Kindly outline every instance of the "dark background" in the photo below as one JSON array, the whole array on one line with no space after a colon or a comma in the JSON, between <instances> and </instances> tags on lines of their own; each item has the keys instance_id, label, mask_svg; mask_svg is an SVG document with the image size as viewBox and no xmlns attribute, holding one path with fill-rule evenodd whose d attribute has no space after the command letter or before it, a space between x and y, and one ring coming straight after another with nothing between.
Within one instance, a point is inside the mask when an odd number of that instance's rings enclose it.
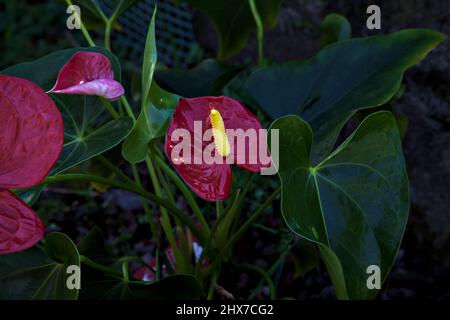
<instances>
[{"instance_id":1,"label":"dark background","mask_svg":"<svg viewBox=\"0 0 450 320\"><path fill-rule=\"evenodd\" d=\"M379 299L406 299L417 298L450 299L450 219L448 191L450 187L450 41L447 40L434 50L424 61L407 72L404 77L405 93L394 105L395 111L408 117L408 128L403 141L411 188L412 202L409 221L399 255ZM446 0L386 1L330 1L284 0L277 27L265 33L265 57L277 62L308 58L319 50L320 23L327 14L337 12L347 17L353 28L353 37L388 33L406 28L424 27L450 34L450 2ZM48 187L35 207L47 222L48 231L62 230L78 241L93 225L99 225L118 253L135 254L151 260L153 249L138 198L123 191L113 190L100 192L81 183ZM298 238L292 249L288 250L287 244L291 239L280 216L279 203L275 202L264 219L254 226L237 245L234 254L234 261L255 264L266 270L278 262L274 278L278 286L277 296L301 299L333 299L333 290L325 270L321 264L314 268L317 258L316 250ZM0 0L0 69L21 62L36 58L58 49L85 44L79 32L68 31L65 27L65 8L61 1L16 1ZM193 26L188 37L192 42L178 47L182 60L176 58L178 52L159 52L165 64L185 68L194 66L203 58L214 57L217 45L216 35L213 26L206 16L189 8L183 8L188 14L188 22ZM258 288L259 278L252 272L240 269L231 263L225 266L220 284L237 298L267 298L267 287ZM276 180L256 182L246 209L252 209L267 196L267 191L276 184ZM381 7L383 29L369 32L366 28L366 9L372 3ZM245 49L228 62L234 64L256 62L256 40L254 34ZM125 72L140 66L140 59L129 54L131 48L120 44L112 44L125 66ZM126 30L115 31L118 40ZM159 37L159 43L168 41Z\"/></svg>"}]
</instances>

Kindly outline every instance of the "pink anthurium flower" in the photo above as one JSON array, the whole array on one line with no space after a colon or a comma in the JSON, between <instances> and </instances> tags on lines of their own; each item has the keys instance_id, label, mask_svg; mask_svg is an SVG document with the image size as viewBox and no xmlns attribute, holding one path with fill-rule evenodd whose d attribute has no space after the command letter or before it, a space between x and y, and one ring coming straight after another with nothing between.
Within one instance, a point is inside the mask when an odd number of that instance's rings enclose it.
<instances>
[{"instance_id":1,"label":"pink anthurium flower","mask_svg":"<svg viewBox=\"0 0 450 320\"><path fill-rule=\"evenodd\" d=\"M114 80L114 74L110 60L102 54L95 52L76 52L71 58L62 68L59 73L55 85L48 93L94 95L101 96L109 100L116 100L124 94L124 89L120 83Z\"/></svg>"},{"instance_id":2,"label":"pink anthurium flower","mask_svg":"<svg viewBox=\"0 0 450 320\"><path fill-rule=\"evenodd\" d=\"M33 83L24 79L8 76L0 75L0 254L10 253L20 251L32 246L42 238L44 230L44 226L38 215L21 200L7 189L32 187L43 180L57 160L62 149L64 137L63 123L61 115L54 103L43 90Z\"/></svg>"},{"instance_id":3,"label":"pink anthurium flower","mask_svg":"<svg viewBox=\"0 0 450 320\"><path fill-rule=\"evenodd\" d=\"M228 97L201 97L190 99L181 99L175 111L167 132L165 142L165 152L176 170L192 190L203 199L210 201L224 200L228 198L231 186L232 169L230 164L235 164L251 172L259 172L262 168L270 166L270 157L267 153L266 131L262 126L256 116L251 113L239 102Z\"/></svg>"}]
</instances>

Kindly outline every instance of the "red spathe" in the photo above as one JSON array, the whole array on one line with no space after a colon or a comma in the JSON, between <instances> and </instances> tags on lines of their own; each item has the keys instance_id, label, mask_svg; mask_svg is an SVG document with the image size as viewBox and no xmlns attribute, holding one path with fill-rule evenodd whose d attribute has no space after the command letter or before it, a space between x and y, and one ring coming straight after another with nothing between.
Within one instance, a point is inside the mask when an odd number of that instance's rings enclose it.
<instances>
[{"instance_id":1,"label":"red spathe","mask_svg":"<svg viewBox=\"0 0 450 320\"><path fill-rule=\"evenodd\" d=\"M101 96L109 100L118 100L124 93L124 89L120 83L114 80L114 75L111 63L107 57L97 52L77 52L72 57L62 68L59 73L55 85L48 93L70 94L93 95Z\"/></svg>"},{"instance_id":2,"label":"red spathe","mask_svg":"<svg viewBox=\"0 0 450 320\"><path fill-rule=\"evenodd\" d=\"M245 108L242 104L235 100L228 97L223 96L221 97L201 97L190 99L181 99L175 111L166 135L165 146L165 151L167 156L176 170L187 184L197 195L206 200L211 201L219 201L227 199L230 193L232 172L231 165L227 164L225 160L221 163L216 163L208 164L203 161L199 164L195 163L193 159L195 154L202 154L206 147L211 144L213 140L199 142L198 145L202 150L196 150L197 145L194 141L194 121L201 122L202 134L206 131L212 128L210 118L210 113L213 108L219 111L223 120L226 129L240 129L244 131L252 128L256 134L263 129L261 124L257 118ZM183 129L188 130L192 138L191 148L190 163L187 163L181 159L175 163L171 157L172 151L177 142L172 141L173 132L178 129ZM259 135L257 135L258 142L256 159L256 163L250 163L250 146L248 142L240 152L235 143L230 141L232 148L231 156L237 165L247 170L254 172L259 172L261 168L269 166L267 165L262 165L259 158ZM237 162L238 158L247 160ZM264 140L265 151L267 151L267 147Z\"/></svg>"},{"instance_id":3,"label":"red spathe","mask_svg":"<svg viewBox=\"0 0 450 320\"><path fill-rule=\"evenodd\" d=\"M32 246L42 238L44 228L42 222L34 211L6 189L15 188L29 188L41 182L47 175L61 153L64 140L64 133L62 117L54 103L46 93L35 84L25 79L0 75L0 254L19 251Z\"/></svg>"}]
</instances>

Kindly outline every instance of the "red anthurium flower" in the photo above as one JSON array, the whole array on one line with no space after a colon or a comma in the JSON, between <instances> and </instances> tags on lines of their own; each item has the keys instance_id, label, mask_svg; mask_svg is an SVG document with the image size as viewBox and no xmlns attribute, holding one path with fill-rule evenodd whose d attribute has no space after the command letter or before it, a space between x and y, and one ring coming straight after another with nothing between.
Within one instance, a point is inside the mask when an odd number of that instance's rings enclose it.
<instances>
[{"instance_id":1,"label":"red anthurium flower","mask_svg":"<svg viewBox=\"0 0 450 320\"><path fill-rule=\"evenodd\" d=\"M72 57L62 68L59 73L56 83L53 88L48 92L53 93L70 94L93 95L101 96L109 100L115 100L121 97L124 93L124 89L120 83L114 80L114 75L111 63L107 57L102 54L95 52L77 52Z\"/></svg>"},{"instance_id":2,"label":"red anthurium flower","mask_svg":"<svg viewBox=\"0 0 450 320\"><path fill-rule=\"evenodd\" d=\"M59 111L53 102L43 90L28 80L8 76L0 75L0 254L20 251L32 246L42 238L44 230L43 223L34 211L7 189L16 188L28 188L41 182L48 173L58 158L62 148L64 137L63 122Z\"/></svg>"},{"instance_id":3,"label":"red anthurium flower","mask_svg":"<svg viewBox=\"0 0 450 320\"><path fill-rule=\"evenodd\" d=\"M202 198L209 201L225 200L229 196L232 172L230 164L235 164L247 170L258 173L262 168L270 166L270 158L267 154L266 133L256 116L251 113L240 103L232 98L223 97L202 97L190 99L181 99L175 111L166 135L165 146L165 152L178 173L195 193Z\"/></svg>"}]
</instances>

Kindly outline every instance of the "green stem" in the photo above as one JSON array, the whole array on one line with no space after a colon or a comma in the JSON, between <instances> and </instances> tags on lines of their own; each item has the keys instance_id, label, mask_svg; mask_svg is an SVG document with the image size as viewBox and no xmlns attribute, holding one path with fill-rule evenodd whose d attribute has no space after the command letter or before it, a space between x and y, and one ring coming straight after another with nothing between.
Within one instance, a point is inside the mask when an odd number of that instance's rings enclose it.
<instances>
[{"instance_id":1,"label":"green stem","mask_svg":"<svg viewBox=\"0 0 450 320\"><path fill-rule=\"evenodd\" d=\"M256 266L249 264L238 264L237 267L243 268L247 269L252 270L260 274L264 279L269 287L270 295L270 300L275 300L276 298L276 288L269 274L262 269Z\"/></svg>"},{"instance_id":2,"label":"green stem","mask_svg":"<svg viewBox=\"0 0 450 320\"><path fill-rule=\"evenodd\" d=\"M266 200L247 220L230 239L220 252L212 264L208 268L206 272L208 273L212 271L219 265L223 258L227 255L228 251L242 236L245 232L252 224L256 220L264 213L266 209L272 202L280 192L281 188L279 186Z\"/></svg>"},{"instance_id":3,"label":"green stem","mask_svg":"<svg viewBox=\"0 0 450 320\"><path fill-rule=\"evenodd\" d=\"M159 205L163 206L176 217L180 219L189 228L203 245L207 240L191 220L191 218L178 208L159 197L135 185L126 184L113 179L87 174L60 174L60 175L48 177L41 184L47 184L67 181L76 180L92 182L95 182L115 187L132 192L157 203Z\"/></svg>"},{"instance_id":4,"label":"green stem","mask_svg":"<svg viewBox=\"0 0 450 320\"><path fill-rule=\"evenodd\" d=\"M242 213L242 206L251 187L256 175L251 173L246 173L248 174L246 179L238 202L233 209L236 211L235 215L236 215L233 220L233 224L231 228L231 232L234 233L239 225L239 223Z\"/></svg>"},{"instance_id":5,"label":"green stem","mask_svg":"<svg viewBox=\"0 0 450 320\"><path fill-rule=\"evenodd\" d=\"M121 170L111 162L105 157L102 155L100 155L96 157L96 159L112 172L117 176L126 182L134 184L135 182L130 178Z\"/></svg>"},{"instance_id":6,"label":"green stem","mask_svg":"<svg viewBox=\"0 0 450 320\"><path fill-rule=\"evenodd\" d=\"M207 222L191 192L185 184L179 177L160 157L156 156L155 158L157 163L162 170L169 176L178 188L182 193L192 210L194 214L200 223L207 236L209 236L210 232L210 228Z\"/></svg>"},{"instance_id":7,"label":"green stem","mask_svg":"<svg viewBox=\"0 0 450 320\"><path fill-rule=\"evenodd\" d=\"M104 273L113 275L122 277L122 273L121 272L117 270L97 263L85 256L81 255L80 256L80 262L89 266Z\"/></svg>"},{"instance_id":8,"label":"green stem","mask_svg":"<svg viewBox=\"0 0 450 320\"><path fill-rule=\"evenodd\" d=\"M211 277L211 281L207 296L207 300L211 300L213 299L216 286L217 280L217 274L215 274Z\"/></svg>"},{"instance_id":9,"label":"green stem","mask_svg":"<svg viewBox=\"0 0 450 320\"><path fill-rule=\"evenodd\" d=\"M280 256L275 263L271 266L267 272L267 273L271 277L284 261L287 255L291 249L293 245L289 245L281 254ZM255 298L255 297L261 289L260 289L263 284L263 280L261 280L254 290L250 293L249 297L247 297L247 300L251 300Z\"/></svg>"},{"instance_id":10,"label":"green stem","mask_svg":"<svg viewBox=\"0 0 450 320\"><path fill-rule=\"evenodd\" d=\"M124 283L128 283L129 281L129 274L128 261L124 261L123 263L122 261L122 271L123 279Z\"/></svg>"},{"instance_id":11,"label":"green stem","mask_svg":"<svg viewBox=\"0 0 450 320\"><path fill-rule=\"evenodd\" d=\"M141 203L145 213L153 236L157 246L158 248L160 245L160 239L158 229L155 222L151 211L145 198L141 197L140 196ZM133 175L135 182L138 186L138 187L142 188L142 184L136 165L132 164L131 167Z\"/></svg>"},{"instance_id":12,"label":"green stem","mask_svg":"<svg viewBox=\"0 0 450 320\"><path fill-rule=\"evenodd\" d=\"M255 0L248 0L253 17L257 28L258 51L258 65L261 66L263 65L264 56L263 55L263 44L264 30L263 26L262 21L255 3Z\"/></svg>"},{"instance_id":13,"label":"green stem","mask_svg":"<svg viewBox=\"0 0 450 320\"><path fill-rule=\"evenodd\" d=\"M96 46L93 40L89 34L81 19L81 17L77 16L77 17L80 22L80 27L84 37L85 37L86 41L88 42L89 46L94 47ZM72 4L71 0L66 0L67 5L71 6ZM75 14L77 14L76 11Z\"/></svg>"},{"instance_id":14,"label":"green stem","mask_svg":"<svg viewBox=\"0 0 450 320\"><path fill-rule=\"evenodd\" d=\"M111 114L114 119L119 119L120 117L119 113L117 112L109 101L102 97L101 96L101 100L103 104L106 108Z\"/></svg>"},{"instance_id":15,"label":"green stem","mask_svg":"<svg viewBox=\"0 0 450 320\"><path fill-rule=\"evenodd\" d=\"M133 112L131 107L126 98L125 95L123 95L120 100L122 103L128 115L133 121L134 124L136 121L136 119Z\"/></svg>"},{"instance_id":16,"label":"green stem","mask_svg":"<svg viewBox=\"0 0 450 320\"><path fill-rule=\"evenodd\" d=\"M105 29L104 42L105 48L111 51L110 40L111 34L111 30L113 21L111 19L107 20L107 21L105 25Z\"/></svg>"},{"instance_id":17,"label":"green stem","mask_svg":"<svg viewBox=\"0 0 450 320\"><path fill-rule=\"evenodd\" d=\"M156 281L160 280L161 278L162 269L161 260L161 252L159 248L157 246L155 255L156 257Z\"/></svg>"},{"instance_id":18,"label":"green stem","mask_svg":"<svg viewBox=\"0 0 450 320\"><path fill-rule=\"evenodd\" d=\"M185 267L184 260L174 237L171 222L166 209L161 205L161 217L160 219L162 227L165 233L170 245L172 248L174 254L177 270L184 271ZM162 194L159 182L156 173L154 166L149 156L147 156L145 160L147 167L155 192L158 197L162 197Z\"/></svg>"}]
</instances>

